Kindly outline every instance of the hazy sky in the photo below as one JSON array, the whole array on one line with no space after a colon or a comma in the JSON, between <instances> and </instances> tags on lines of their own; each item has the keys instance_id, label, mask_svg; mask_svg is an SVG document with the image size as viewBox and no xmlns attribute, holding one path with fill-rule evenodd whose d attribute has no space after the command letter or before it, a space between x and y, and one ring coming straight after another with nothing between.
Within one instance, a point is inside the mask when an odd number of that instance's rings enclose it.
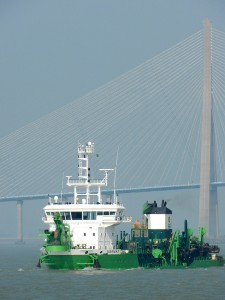
<instances>
[{"instance_id":1,"label":"hazy sky","mask_svg":"<svg viewBox=\"0 0 225 300\"><path fill-rule=\"evenodd\" d=\"M192 34L202 29L204 19L208 18L216 29L225 32L225 0L88 0L19 0L0 0L0 99L1 103L0 116L0 137L5 136L16 129L72 101L96 88L180 42ZM25 229L25 234L35 236L37 230L40 226L42 211L40 206L40 212L34 220L30 217L26 219L34 222L34 226ZM10 204L10 208L14 217L16 216L15 204ZM6 204L2 204L1 211L8 211ZM31 211L32 204L28 204L25 213ZM16 228L12 227L12 236L16 236ZM0 232L0 237L6 234ZM5 218L0 222L6 222Z\"/></svg>"},{"instance_id":2,"label":"hazy sky","mask_svg":"<svg viewBox=\"0 0 225 300\"><path fill-rule=\"evenodd\" d=\"M0 137L6 135L24 125L70 102L105 83L174 45L202 28L203 20L209 18L215 28L225 32L225 0L115 0L111 1L107 0L41 0L37 1L29 0L0 0L0 35L1 39L0 54L0 98L1 102L0 119Z\"/></svg>"}]
</instances>

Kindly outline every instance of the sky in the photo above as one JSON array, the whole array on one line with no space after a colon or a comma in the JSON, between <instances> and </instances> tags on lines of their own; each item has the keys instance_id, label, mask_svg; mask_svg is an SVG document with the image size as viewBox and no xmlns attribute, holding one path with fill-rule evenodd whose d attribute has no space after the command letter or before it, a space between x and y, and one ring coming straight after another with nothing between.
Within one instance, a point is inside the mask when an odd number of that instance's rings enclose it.
<instances>
[{"instance_id":1,"label":"sky","mask_svg":"<svg viewBox=\"0 0 225 300\"><path fill-rule=\"evenodd\" d=\"M15 130L69 103L93 90L180 42L194 33L202 29L204 20L208 18L216 29L225 32L225 0L97 0L19 0L0 0L0 101L1 105L0 114L0 138L6 136ZM32 224L32 226L24 226L24 235L35 236L41 225L42 208L43 203L36 204L35 209L41 213L35 213L36 219L30 214L34 208L34 203L24 205L25 224ZM7 236L16 236L16 204L1 204L1 210L6 218L0 222L6 222L8 211L13 217L13 221L9 228ZM0 230L0 237L7 234Z\"/></svg>"}]
</instances>

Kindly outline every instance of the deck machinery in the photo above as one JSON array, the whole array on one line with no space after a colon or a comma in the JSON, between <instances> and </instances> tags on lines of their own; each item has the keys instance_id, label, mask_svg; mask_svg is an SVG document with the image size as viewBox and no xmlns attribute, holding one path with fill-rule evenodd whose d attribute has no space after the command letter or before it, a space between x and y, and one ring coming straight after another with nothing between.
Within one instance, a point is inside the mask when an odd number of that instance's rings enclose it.
<instances>
[{"instance_id":1,"label":"deck machinery","mask_svg":"<svg viewBox=\"0 0 225 300\"><path fill-rule=\"evenodd\" d=\"M161 206L157 206L157 202L150 203L146 202L143 207L143 222L139 223L137 220L133 225L131 231L131 240L126 243L122 243L123 247L127 247L129 251L137 254L139 263L140 266L149 268L154 267L162 267L199 266L203 265L207 266L215 262L215 266L221 263L223 264L223 258L217 255L220 250L218 246L215 245L211 246L207 243L204 243L204 236L207 231L203 228L199 228L198 237L193 236L193 230L188 228L186 219L184 223L184 231L180 233L180 230L172 231L172 211L165 205L167 205L166 201L162 200Z\"/></svg>"}]
</instances>

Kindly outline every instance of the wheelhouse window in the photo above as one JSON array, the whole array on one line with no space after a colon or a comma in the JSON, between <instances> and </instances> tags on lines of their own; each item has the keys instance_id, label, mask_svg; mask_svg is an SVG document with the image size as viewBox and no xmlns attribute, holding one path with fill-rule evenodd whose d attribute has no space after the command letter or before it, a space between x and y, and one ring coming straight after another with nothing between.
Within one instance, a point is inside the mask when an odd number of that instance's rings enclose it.
<instances>
[{"instance_id":1,"label":"wheelhouse window","mask_svg":"<svg viewBox=\"0 0 225 300\"><path fill-rule=\"evenodd\" d=\"M91 219L91 215L90 212L83 212L83 220L90 220Z\"/></svg>"},{"instance_id":2,"label":"wheelhouse window","mask_svg":"<svg viewBox=\"0 0 225 300\"><path fill-rule=\"evenodd\" d=\"M98 210L97 215L104 215L105 216L114 215L117 214L113 211L109 212L111 211L107 211L101 212L103 211L99 211Z\"/></svg>"},{"instance_id":3,"label":"wheelhouse window","mask_svg":"<svg viewBox=\"0 0 225 300\"><path fill-rule=\"evenodd\" d=\"M73 220L82 220L82 212L71 212L72 221Z\"/></svg>"},{"instance_id":4,"label":"wheelhouse window","mask_svg":"<svg viewBox=\"0 0 225 300\"><path fill-rule=\"evenodd\" d=\"M83 212L83 220L96 220L96 212Z\"/></svg>"},{"instance_id":5,"label":"wheelhouse window","mask_svg":"<svg viewBox=\"0 0 225 300\"><path fill-rule=\"evenodd\" d=\"M66 212L64 213L65 217L66 220L70 220L71 219L71 215L70 212Z\"/></svg>"},{"instance_id":6,"label":"wheelhouse window","mask_svg":"<svg viewBox=\"0 0 225 300\"><path fill-rule=\"evenodd\" d=\"M51 212L47 211L46 214L48 216L53 216L54 214L54 212Z\"/></svg>"},{"instance_id":7,"label":"wheelhouse window","mask_svg":"<svg viewBox=\"0 0 225 300\"><path fill-rule=\"evenodd\" d=\"M70 212L60 212L60 214L63 220L71 220L71 217Z\"/></svg>"}]
</instances>

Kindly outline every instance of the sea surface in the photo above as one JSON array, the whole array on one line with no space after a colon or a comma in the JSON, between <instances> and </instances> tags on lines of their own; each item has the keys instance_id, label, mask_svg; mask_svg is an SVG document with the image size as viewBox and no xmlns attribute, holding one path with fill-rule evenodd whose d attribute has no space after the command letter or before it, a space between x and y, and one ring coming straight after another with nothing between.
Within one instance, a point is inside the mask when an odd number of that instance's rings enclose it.
<instances>
[{"instance_id":1,"label":"sea surface","mask_svg":"<svg viewBox=\"0 0 225 300\"><path fill-rule=\"evenodd\" d=\"M24 245L16 245L14 241L10 241L0 240L0 299L19 299L23 300L30 299L89 299L131 299L191 299L195 300L200 299L225 299L225 267L215 268L190 269L178 270L162 270L156 269L152 270L138 269L119 271L112 271L87 269L80 271L54 271L36 267L38 260L42 243L40 240L26 240ZM220 245L221 253L225 255L225 245Z\"/></svg>"}]
</instances>

